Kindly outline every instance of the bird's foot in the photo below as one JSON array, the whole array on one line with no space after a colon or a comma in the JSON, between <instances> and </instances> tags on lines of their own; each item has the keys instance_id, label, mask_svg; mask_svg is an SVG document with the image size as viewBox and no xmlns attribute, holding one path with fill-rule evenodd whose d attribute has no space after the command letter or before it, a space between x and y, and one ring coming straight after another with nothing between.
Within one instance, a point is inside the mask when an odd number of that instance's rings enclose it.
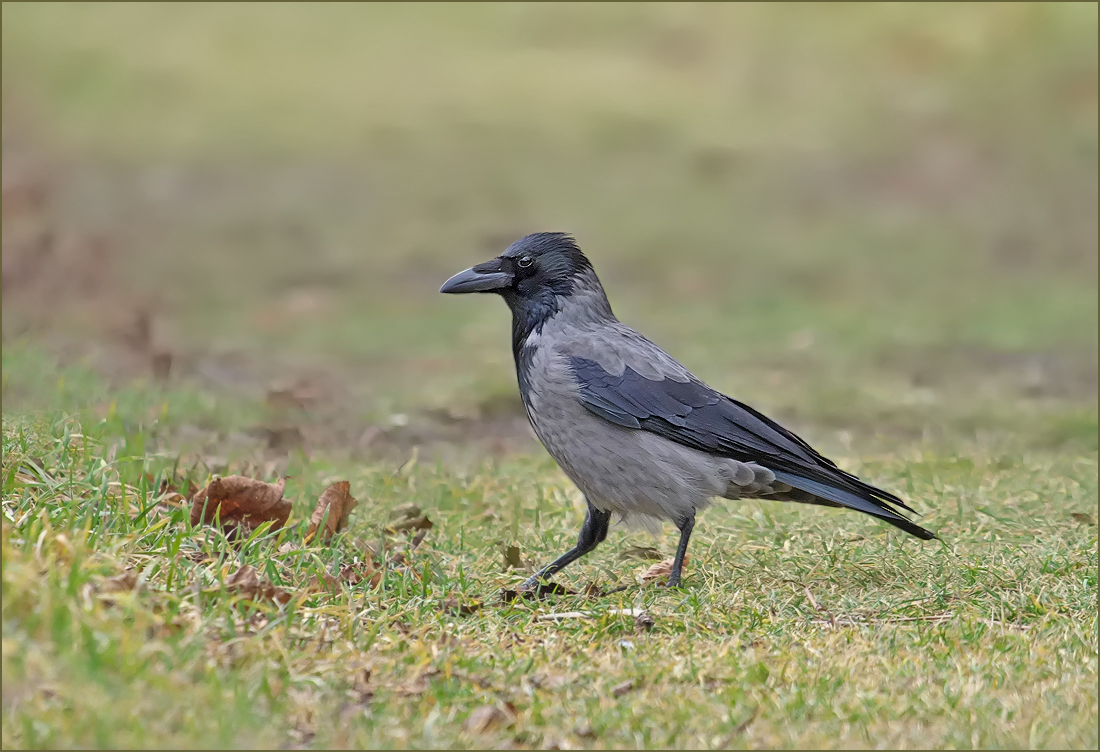
<instances>
[{"instance_id":1,"label":"bird's foot","mask_svg":"<svg viewBox=\"0 0 1100 752\"><path fill-rule=\"evenodd\" d=\"M682 589L681 581L679 576L670 576L669 580L665 586L668 589Z\"/></svg>"},{"instance_id":2,"label":"bird's foot","mask_svg":"<svg viewBox=\"0 0 1100 752\"><path fill-rule=\"evenodd\" d=\"M532 591L537 589L544 585L549 586L553 585L549 579L536 575L527 579L518 589L521 591Z\"/></svg>"}]
</instances>

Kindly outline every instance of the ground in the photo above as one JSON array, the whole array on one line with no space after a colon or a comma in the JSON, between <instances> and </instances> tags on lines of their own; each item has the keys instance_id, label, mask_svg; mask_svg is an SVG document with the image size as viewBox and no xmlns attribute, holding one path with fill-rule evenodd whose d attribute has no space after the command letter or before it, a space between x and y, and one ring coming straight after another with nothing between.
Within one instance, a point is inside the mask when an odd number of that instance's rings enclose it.
<instances>
[{"instance_id":1,"label":"ground","mask_svg":"<svg viewBox=\"0 0 1100 752\"><path fill-rule=\"evenodd\" d=\"M8 747L1087 747L1097 747L1097 126L1095 5L927 6L283 6L21 5L3 7L3 746ZM923 543L856 513L754 501L720 504L699 517L682 591L640 584L640 574L675 549L672 528L656 537L615 527L603 547L556 578L567 591L536 600L506 597L529 573L573 544L584 502L529 432L516 393L505 308L497 299L437 295L448 275L497 254L516 236L544 228L574 231L606 284L614 310L714 386L784 421L845 468L908 499L943 541ZM288 524L231 541L215 526L196 525L171 491L233 473L287 484ZM340 479L360 502L332 540L305 535L317 497Z\"/></svg>"}]
</instances>

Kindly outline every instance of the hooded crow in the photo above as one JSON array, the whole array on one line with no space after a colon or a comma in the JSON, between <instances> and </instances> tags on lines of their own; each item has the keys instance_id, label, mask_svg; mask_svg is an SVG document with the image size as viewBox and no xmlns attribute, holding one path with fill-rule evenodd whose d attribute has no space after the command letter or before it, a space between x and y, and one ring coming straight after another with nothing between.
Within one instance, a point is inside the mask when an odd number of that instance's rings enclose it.
<instances>
[{"instance_id":1,"label":"hooded crow","mask_svg":"<svg viewBox=\"0 0 1100 752\"><path fill-rule=\"evenodd\" d=\"M713 497L770 499L853 509L872 515L924 540L937 536L913 523L899 510L914 511L896 496L862 481L812 449L805 441L754 409L712 389L649 340L617 320L592 266L573 238L565 233L536 233L516 241L501 256L455 275L442 286L440 293L495 293L503 297L513 315L512 344L521 396L529 421L542 444L586 497L587 512L576 546L528 579L524 586L530 589L595 548L606 537L612 512L644 524L670 520L681 530L668 587L679 586L684 558L697 512L707 507Z\"/></svg>"}]
</instances>

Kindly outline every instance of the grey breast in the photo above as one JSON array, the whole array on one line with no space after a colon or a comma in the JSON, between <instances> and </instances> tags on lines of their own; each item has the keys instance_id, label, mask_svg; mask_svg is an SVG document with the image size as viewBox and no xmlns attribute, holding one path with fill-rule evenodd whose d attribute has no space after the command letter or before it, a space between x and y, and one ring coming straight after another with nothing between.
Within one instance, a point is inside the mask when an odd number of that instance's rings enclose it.
<instances>
[{"instance_id":1,"label":"grey breast","mask_svg":"<svg viewBox=\"0 0 1100 752\"><path fill-rule=\"evenodd\" d=\"M608 372L619 376L628 365L646 378L686 381L693 377L684 367L637 332L616 321L606 322L576 321L564 310L546 322L541 331L531 336L525 346L533 349L527 378L526 409L535 433L563 470L597 508L618 513L625 519L647 524L646 518L677 520L707 506L712 497L742 498L790 490L777 483L771 471L758 465L705 454L643 430L620 427L593 414L583 406L569 363L569 357L582 357L598 361Z\"/></svg>"}]
</instances>

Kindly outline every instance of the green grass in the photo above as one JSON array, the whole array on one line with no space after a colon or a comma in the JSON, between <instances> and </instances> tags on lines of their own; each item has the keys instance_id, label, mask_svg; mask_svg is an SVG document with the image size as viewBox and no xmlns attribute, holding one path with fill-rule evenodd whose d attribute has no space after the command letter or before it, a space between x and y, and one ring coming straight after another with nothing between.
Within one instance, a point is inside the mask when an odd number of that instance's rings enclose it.
<instances>
[{"instance_id":1,"label":"green grass","mask_svg":"<svg viewBox=\"0 0 1100 752\"><path fill-rule=\"evenodd\" d=\"M926 747L1097 748L1096 5L278 5L23 4L3 6L5 169L3 339L3 746L8 747ZM571 588L629 586L613 595L503 604L497 594L528 574L503 565L511 544L534 566L571 546L584 512L578 494L518 421L506 309L496 300L439 297L437 287L451 273L498 253L516 236L539 229L573 230L603 278L616 311L716 387L781 419L846 468L909 499L944 541L922 544L857 513L759 502L724 503L700 516L682 592L638 587L633 577L651 562L619 556L640 545L671 555L676 539L615 530L605 545L558 577ZM175 471L204 484L212 472L286 477L294 511L287 528L237 544L154 504L157 481ZM307 593L310 580L360 561L384 537L402 551L407 535L382 534L393 509L414 502L435 524L405 567L390 567L380 583ZM360 504L332 545L302 544L314 500L336 479L347 479ZM246 563L293 596L286 605L249 601L226 589L226 578ZM264 404L269 388L301 378L319 387L316 403L289 413ZM40 211L9 204L9 179L25 162L48 189ZM152 310L151 348L135 348L120 337L139 309ZM270 448L263 428L301 428L304 450ZM491 704L505 719L483 733L463 728L469 714ZM152 379L150 352L173 353L169 382ZM140 577L133 592L110 592L107 580L129 568ZM645 609L656 622L648 633L616 609ZM448 599L483 607L463 617L440 605ZM32 240L43 230L58 240L46 256Z\"/></svg>"},{"instance_id":2,"label":"green grass","mask_svg":"<svg viewBox=\"0 0 1100 752\"><path fill-rule=\"evenodd\" d=\"M620 561L617 552L648 540L615 532L603 548L558 579L580 590L591 581L632 586L608 597L558 596L539 604L498 604L498 588L515 586L522 574L504 570L501 546L518 544L525 559L541 561L569 546L581 515L578 496L546 458L517 458L458 471L419 464L405 470L294 459L287 494L298 501L287 529L234 548L211 528L190 528L183 510L165 517L145 512L155 502L142 473L169 473L173 459L143 453L149 436L125 432L116 417L99 423L6 421L4 441L4 746L277 746L291 739L319 746L492 746L508 740L535 747L564 742L605 746L1088 747L1096 746L1096 529L1070 513L1095 514L1096 458L975 447L963 457L916 450L857 468L876 481L919 500L945 544L919 544L858 515L749 502L709 511L698 528L684 592L633 586L633 573L650 562ZM332 594L303 593L310 579L362 557L362 541L377 541L393 507L419 504L436 524L405 570L391 570L376 590L360 585ZM337 543L274 554L285 541L300 542L313 500L333 477L347 477L362 505ZM286 607L249 602L224 591L225 578L245 562L296 596ZM515 709L507 724L480 736L463 732L462 720L483 703ZM134 594L102 595L89 588L130 566L144 582ZM636 634L632 618L611 613L614 608L645 608L657 622L651 632ZM485 606L460 618L440 608L446 598ZM538 615L575 609L587 618L546 623ZM618 698L610 690L627 680L637 688ZM46 475L22 465L31 456L44 463ZM656 543L666 557L675 545L671 534ZM126 498L112 481L137 491Z\"/></svg>"}]
</instances>

